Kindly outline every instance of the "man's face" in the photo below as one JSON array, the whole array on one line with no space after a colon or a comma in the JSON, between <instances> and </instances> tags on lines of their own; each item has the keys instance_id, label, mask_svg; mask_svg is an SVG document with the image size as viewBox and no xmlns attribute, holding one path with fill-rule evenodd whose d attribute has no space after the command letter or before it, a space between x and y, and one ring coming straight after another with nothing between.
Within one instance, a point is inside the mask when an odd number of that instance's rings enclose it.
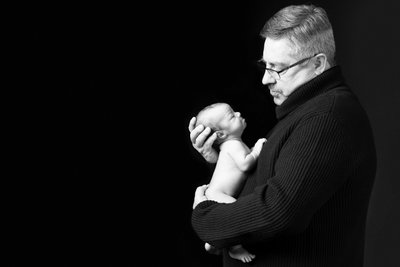
<instances>
[{"instance_id":1,"label":"man's face","mask_svg":"<svg viewBox=\"0 0 400 267\"><path fill-rule=\"evenodd\" d=\"M281 105L289 96L293 92L301 85L315 77L314 69L312 66L312 60L307 60L307 61L287 70L280 74L280 79L275 79L270 75L268 71L265 71L262 81L263 84L268 86L270 93L273 97L274 103L277 105ZM267 68L279 71L297 62L299 60L294 57L294 53L289 41L285 39L274 40L267 37L264 43L263 58Z\"/></svg>"}]
</instances>

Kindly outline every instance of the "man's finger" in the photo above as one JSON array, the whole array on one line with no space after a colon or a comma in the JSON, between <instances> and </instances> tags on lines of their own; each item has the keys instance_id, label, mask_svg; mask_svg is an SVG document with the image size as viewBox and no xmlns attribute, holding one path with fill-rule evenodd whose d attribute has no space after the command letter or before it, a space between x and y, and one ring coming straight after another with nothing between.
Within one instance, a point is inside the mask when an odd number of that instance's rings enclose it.
<instances>
[{"instance_id":1,"label":"man's finger","mask_svg":"<svg viewBox=\"0 0 400 267\"><path fill-rule=\"evenodd\" d=\"M207 197L205 196L205 192L208 186L209 185L204 185L197 187L195 193L193 205L193 209L201 202L207 200Z\"/></svg>"},{"instance_id":2,"label":"man's finger","mask_svg":"<svg viewBox=\"0 0 400 267\"><path fill-rule=\"evenodd\" d=\"M204 131L204 126L200 124L201 125L199 125L190 132L190 138L192 142L193 145L196 144L198 136L199 136L202 131Z\"/></svg>"},{"instance_id":3,"label":"man's finger","mask_svg":"<svg viewBox=\"0 0 400 267\"><path fill-rule=\"evenodd\" d=\"M188 129L190 133L191 132L194 130L196 121L196 117L192 117L189 123Z\"/></svg>"},{"instance_id":4,"label":"man's finger","mask_svg":"<svg viewBox=\"0 0 400 267\"><path fill-rule=\"evenodd\" d=\"M217 133L215 132L205 141L204 146L206 146L211 147L217 138Z\"/></svg>"},{"instance_id":5,"label":"man's finger","mask_svg":"<svg viewBox=\"0 0 400 267\"><path fill-rule=\"evenodd\" d=\"M211 132L211 129L208 127L206 127L197 137L195 140L195 143L194 143L198 148L203 147L204 144L208 137Z\"/></svg>"},{"instance_id":6,"label":"man's finger","mask_svg":"<svg viewBox=\"0 0 400 267\"><path fill-rule=\"evenodd\" d=\"M200 198L205 196L205 192L208 186L207 184L200 186L196 188L195 195L196 199L198 197Z\"/></svg>"}]
</instances>

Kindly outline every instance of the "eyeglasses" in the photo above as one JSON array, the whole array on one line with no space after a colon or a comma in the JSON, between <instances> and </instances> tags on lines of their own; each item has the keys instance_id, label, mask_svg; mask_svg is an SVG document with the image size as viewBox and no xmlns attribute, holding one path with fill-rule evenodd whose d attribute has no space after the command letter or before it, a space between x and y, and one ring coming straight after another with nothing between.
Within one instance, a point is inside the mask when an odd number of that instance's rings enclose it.
<instances>
[{"instance_id":1,"label":"eyeglasses","mask_svg":"<svg viewBox=\"0 0 400 267\"><path fill-rule=\"evenodd\" d=\"M302 63L316 56L318 53L310 57L305 58L293 64L278 71L273 69L267 68L265 62L261 60L257 61L257 65L264 71L264 70L268 72L275 80L280 80L282 75L288 70L293 67Z\"/></svg>"}]
</instances>

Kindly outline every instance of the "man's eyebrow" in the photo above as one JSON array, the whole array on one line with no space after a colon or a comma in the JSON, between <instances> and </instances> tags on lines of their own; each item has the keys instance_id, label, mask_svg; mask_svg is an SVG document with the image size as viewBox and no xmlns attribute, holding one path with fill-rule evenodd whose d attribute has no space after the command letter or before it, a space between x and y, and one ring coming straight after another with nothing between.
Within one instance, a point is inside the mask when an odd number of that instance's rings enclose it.
<instances>
[{"instance_id":1,"label":"man's eyebrow","mask_svg":"<svg viewBox=\"0 0 400 267\"><path fill-rule=\"evenodd\" d=\"M285 66L285 64L280 62L269 62L267 63L262 57L259 61L259 62L263 62L265 65L269 64L271 66L277 66L281 67Z\"/></svg>"}]
</instances>

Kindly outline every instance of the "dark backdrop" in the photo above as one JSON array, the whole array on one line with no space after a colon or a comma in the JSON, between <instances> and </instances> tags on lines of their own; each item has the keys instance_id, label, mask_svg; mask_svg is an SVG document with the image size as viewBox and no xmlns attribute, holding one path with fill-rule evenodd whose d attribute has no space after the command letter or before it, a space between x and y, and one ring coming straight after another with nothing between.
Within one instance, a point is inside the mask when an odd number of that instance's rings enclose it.
<instances>
[{"instance_id":1,"label":"dark backdrop","mask_svg":"<svg viewBox=\"0 0 400 267\"><path fill-rule=\"evenodd\" d=\"M148 262L143 266L162 266L163 262L175 266L220 266L220 258L206 254L201 243L190 226L191 205L195 188L209 180L210 170L190 145L187 127L190 118L204 105L218 101L227 101L247 119L248 127L243 138L248 144L265 135L275 122L274 105L266 89L261 84L261 74L255 71L253 62L261 57L263 43L258 34L268 17L281 8L296 1L182 1L182 3L150 3L146 6L91 5L35 6L14 21L22 24L24 31L14 33L23 39L22 45L28 44L21 52L27 61L28 74L19 79L28 81L30 94L40 98L25 115L36 123L42 120L46 130L38 130L41 142L32 139L36 150L42 151L42 144L48 143L47 157L34 166L40 166L39 178L28 179L26 191L33 196L26 199L19 180L11 194L10 216L5 216L11 239L7 239L10 267L21 261L49 263L53 266L137 266L140 259ZM396 83L399 63L396 1L320 1L311 2L325 7L332 22L337 43L337 60L342 67L348 82L360 99L371 120L378 152L378 170L368 217L365 262L366 267L399 265L400 200L396 190L399 186L399 134L400 94ZM21 257L21 247L30 251L38 249L31 257ZM29 159L38 159L34 152Z\"/></svg>"}]
</instances>

